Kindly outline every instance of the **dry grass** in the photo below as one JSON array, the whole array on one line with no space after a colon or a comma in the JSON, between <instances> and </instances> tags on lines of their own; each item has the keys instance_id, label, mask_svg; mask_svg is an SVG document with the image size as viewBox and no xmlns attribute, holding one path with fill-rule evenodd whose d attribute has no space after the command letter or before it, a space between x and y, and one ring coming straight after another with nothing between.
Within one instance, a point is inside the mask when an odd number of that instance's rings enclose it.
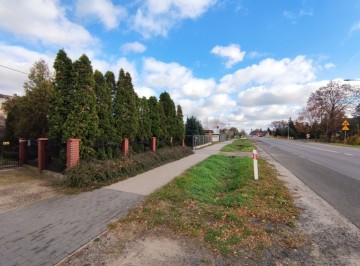
<instances>
[{"instance_id":1,"label":"dry grass","mask_svg":"<svg viewBox=\"0 0 360 266\"><path fill-rule=\"evenodd\" d=\"M41 176L35 171L28 169L20 167L18 168L12 168L8 169L0 170L0 187L7 185L11 185L14 184L27 182L36 179L41 179Z\"/></svg>"}]
</instances>

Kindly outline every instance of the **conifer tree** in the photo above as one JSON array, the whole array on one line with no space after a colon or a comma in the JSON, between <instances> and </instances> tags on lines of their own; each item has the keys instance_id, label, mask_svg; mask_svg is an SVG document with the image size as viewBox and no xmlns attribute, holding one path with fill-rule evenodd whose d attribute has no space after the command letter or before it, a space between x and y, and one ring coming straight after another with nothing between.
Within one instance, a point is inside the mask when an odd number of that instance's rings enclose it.
<instances>
[{"instance_id":1,"label":"conifer tree","mask_svg":"<svg viewBox=\"0 0 360 266\"><path fill-rule=\"evenodd\" d=\"M160 115L159 108L159 104L156 97L155 96L151 96L148 101L149 110L150 126L150 131L153 137L154 136L158 138L164 137L163 136L163 130L161 127Z\"/></svg>"},{"instance_id":2,"label":"conifer tree","mask_svg":"<svg viewBox=\"0 0 360 266\"><path fill-rule=\"evenodd\" d=\"M91 63L86 55L82 55L73 65L74 75L74 90L73 97L70 103L70 110L64 125L64 138L80 138L81 140L80 150L81 158L93 157L95 153L94 148L94 144L99 132L99 121L96 108L96 95L94 89L94 78Z\"/></svg>"},{"instance_id":3,"label":"conifer tree","mask_svg":"<svg viewBox=\"0 0 360 266\"><path fill-rule=\"evenodd\" d=\"M144 141L149 140L152 136L151 128L150 111L148 101L146 97L142 97L139 101L139 123L138 138L140 141Z\"/></svg>"},{"instance_id":4,"label":"conifer tree","mask_svg":"<svg viewBox=\"0 0 360 266\"><path fill-rule=\"evenodd\" d=\"M64 131L64 124L66 120L67 116L69 112L69 107L71 102L73 98L74 91L72 62L64 50L59 50L54 62L54 70L55 68L53 87L50 98L49 119L49 134L50 138L65 143L66 140L63 133Z\"/></svg>"},{"instance_id":5,"label":"conifer tree","mask_svg":"<svg viewBox=\"0 0 360 266\"><path fill-rule=\"evenodd\" d=\"M134 90L130 74L127 71L126 75L122 68L119 73L119 78L117 84L117 89L114 101L114 119L115 127L117 131L117 139L120 140L124 138L134 139L136 136L138 130L139 124L138 98L137 94Z\"/></svg>"},{"instance_id":6,"label":"conifer tree","mask_svg":"<svg viewBox=\"0 0 360 266\"><path fill-rule=\"evenodd\" d=\"M124 133L123 134L124 124L124 119L122 116L124 112L123 107L124 109L124 90L120 88L124 88L125 73L123 69L121 69L119 73L119 77L116 85L116 89L113 101L113 125L116 133L115 134L115 141L120 142L122 141Z\"/></svg>"},{"instance_id":7,"label":"conifer tree","mask_svg":"<svg viewBox=\"0 0 360 266\"><path fill-rule=\"evenodd\" d=\"M97 113L99 120L99 134L98 138L99 142L103 144L106 142L111 140L114 134L114 132L111 121L111 103L112 105L110 88L107 84L103 75L100 71L96 70L94 74L95 87L94 87L96 95L96 103ZM105 150L104 145L100 145L100 148L98 156L101 159L106 159L107 157L111 157L111 149Z\"/></svg>"},{"instance_id":8,"label":"conifer tree","mask_svg":"<svg viewBox=\"0 0 360 266\"><path fill-rule=\"evenodd\" d=\"M160 98L159 102L161 102L164 110L165 118L166 130L168 134L168 138L173 137L177 134L177 127L176 112L175 105L169 94L170 93L164 92L160 94Z\"/></svg>"},{"instance_id":9,"label":"conifer tree","mask_svg":"<svg viewBox=\"0 0 360 266\"><path fill-rule=\"evenodd\" d=\"M177 127L175 136L175 140L180 141L184 140L185 134L185 127L183 119L183 114L182 109L180 105L178 105L177 108L176 117Z\"/></svg>"},{"instance_id":10,"label":"conifer tree","mask_svg":"<svg viewBox=\"0 0 360 266\"><path fill-rule=\"evenodd\" d=\"M117 91L116 81L115 80L115 76L113 72L109 71L108 70L105 74L105 80L106 84L110 91L111 95L112 102L113 102Z\"/></svg>"},{"instance_id":11,"label":"conifer tree","mask_svg":"<svg viewBox=\"0 0 360 266\"><path fill-rule=\"evenodd\" d=\"M169 138L170 134L169 134L167 125L166 121L166 117L163 105L163 103L159 101L157 106L159 117L159 127L160 129L159 134L159 138L162 140L166 139L164 138Z\"/></svg>"},{"instance_id":12,"label":"conifer tree","mask_svg":"<svg viewBox=\"0 0 360 266\"><path fill-rule=\"evenodd\" d=\"M204 135L203 128L200 121L194 116L190 116L192 117L187 117L186 126L185 124L186 130L186 135Z\"/></svg>"}]
</instances>

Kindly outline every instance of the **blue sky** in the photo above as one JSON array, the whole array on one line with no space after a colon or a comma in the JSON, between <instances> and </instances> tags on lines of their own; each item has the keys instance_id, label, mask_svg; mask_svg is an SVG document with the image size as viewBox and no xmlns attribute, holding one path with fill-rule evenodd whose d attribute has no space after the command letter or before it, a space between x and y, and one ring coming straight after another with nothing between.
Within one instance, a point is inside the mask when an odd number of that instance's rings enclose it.
<instances>
[{"instance_id":1,"label":"blue sky","mask_svg":"<svg viewBox=\"0 0 360 266\"><path fill-rule=\"evenodd\" d=\"M298 113L305 105L310 93L334 79L355 79L360 77L360 0L272 0L146 0L142 1L104 0L53 1L39 0L6 0L0 2L0 93L10 95L15 93L23 94L22 84L27 79L26 75L6 68L11 68L27 73L34 62L42 58L51 66L58 50L63 48L74 62L83 52L91 59L94 70L99 69L104 73L109 70L117 75L120 67L131 73L136 92L141 96L157 96L164 91L168 91L176 104L181 104L185 116L196 115L206 126L214 120L219 120L229 127L234 126L240 129L260 128L266 129L272 121L296 118Z\"/></svg>"}]
</instances>

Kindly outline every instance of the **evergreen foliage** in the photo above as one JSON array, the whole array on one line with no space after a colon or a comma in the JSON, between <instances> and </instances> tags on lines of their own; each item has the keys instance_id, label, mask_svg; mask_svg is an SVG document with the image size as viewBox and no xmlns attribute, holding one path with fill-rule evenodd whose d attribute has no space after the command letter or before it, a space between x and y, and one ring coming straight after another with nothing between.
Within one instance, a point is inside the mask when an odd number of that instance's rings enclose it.
<instances>
[{"instance_id":1,"label":"evergreen foliage","mask_svg":"<svg viewBox=\"0 0 360 266\"><path fill-rule=\"evenodd\" d=\"M112 102L115 97L117 89L114 72L108 71L104 74L106 84L110 91L111 95Z\"/></svg>"},{"instance_id":2,"label":"evergreen foliage","mask_svg":"<svg viewBox=\"0 0 360 266\"><path fill-rule=\"evenodd\" d=\"M137 135L139 140L142 141L150 140L152 136L151 127L150 111L149 106L148 100L144 97L139 100L139 130Z\"/></svg>"},{"instance_id":3,"label":"evergreen foliage","mask_svg":"<svg viewBox=\"0 0 360 266\"><path fill-rule=\"evenodd\" d=\"M165 118L166 130L168 134L169 137L175 137L178 129L177 126L176 110L175 105L169 94L170 93L164 92L160 94L160 98L159 102L161 102L163 107Z\"/></svg>"},{"instance_id":4,"label":"evergreen foliage","mask_svg":"<svg viewBox=\"0 0 360 266\"><path fill-rule=\"evenodd\" d=\"M165 138L169 138L170 136L169 131L168 133L168 128L167 124L166 117L164 109L163 104L160 100L158 103L159 125L159 126L161 130L159 132L159 138L160 140L164 140Z\"/></svg>"},{"instance_id":5,"label":"evergreen foliage","mask_svg":"<svg viewBox=\"0 0 360 266\"><path fill-rule=\"evenodd\" d=\"M112 116L111 112L112 108L112 99L111 92L110 88L103 75L100 71L96 70L94 73L94 75L96 99L97 114L99 119L99 132L98 141L103 144L113 139L115 132L112 123ZM112 158L112 151L109 147L106 151L104 145L100 145L100 149L98 152L98 158L101 159Z\"/></svg>"},{"instance_id":6,"label":"evergreen foliage","mask_svg":"<svg viewBox=\"0 0 360 266\"><path fill-rule=\"evenodd\" d=\"M64 124L66 120L69 111L69 107L72 101L74 92L73 77L73 68L71 59L69 58L64 50L59 50L54 62L55 76L54 75L53 89L50 97L49 120L49 134L50 138L60 141L64 143L66 142L64 135Z\"/></svg>"},{"instance_id":7,"label":"evergreen foliage","mask_svg":"<svg viewBox=\"0 0 360 266\"><path fill-rule=\"evenodd\" d=\"M137 100L138 100L137 94L134 90L130 74L125 72L122 68L119 73L119 78L117 84L117 89L116 94L114 100L114 122L115 128L117 132L117 141L120 141L124 138L134 139L137 134L139 126L139 113Z\"/></svg>"},{"instance_id":8,"label":"evergreen foliage","mask_svg":"<svg viewBox=\"0 0 360 266\"><path fill-rule=\"evenodd\" d=\"M156 97L155 96L151 96L148 101L149 114L150 124L150 131L153 137L154 136L160 138L161 138L164 136L162 127L161 126L160 116L159 109L159 104Z\"/></svg>"},{"instance_id":9,"label":"evergreen foliage","mask_svg":"<svg viewBox=\"0 0 360 266\"><path fill-rule=\"evenodd\" d=\"M183 116L181 106L176 107L168 92L161 93L159 102L154 95L148 99L144 97L140 99L134 90L130 74L120 68L118 81L115 83L115 75L109 71L104 75L98 70L93 72L91 63L86 55L82 55L75 63L69 58L64 50L59 50L54 62L54 79L50 74L48 67L43 60L36 62L30 72L28 81L24 83L25 93L24 97L15 95L3 103L3 108L7 115L5 123L5 133L8 140L15 140L19 138L33 138L46 137L64 144L68 138L81 138L80 151L81 158L93 158L104 159L113 158L115 151L108 147L116 147L126 137L132 141L136 139L142 142L149 140L153 135L158 138L159 146L168 145L170 139L180 140L184 139L184 131ZM64 160L64 150L60 150L61 155Z\"/></svg>"},{"instance_id":10,"label":"evergreen foliage","mask_svg":"<svg viewBox=\"0 0 360 266\"><path fill-rule=\"evenodd\" d=\"M185 127L183 119L183 114L182 109L180 105L177 106L176 119L177 127L175 136L175 140L180 141L184 140L185 134Z\"/></svg>"},{"instance_id":11,"label":"evergreen foliage","mask_svg":"<svg viewBox=\"0 0 360 266\"><path fill-rule=\"evenodd\" d=\"M81 158L87 158L95 155L94 144L96 139L99 135L99 121L96 106L96 95L94 89L94 78L91 63L86 55L82 55L77 61L75 61L73 66L74 72L74 92L70 107L69 113L64 124L64 129L63 133L65 139L72 138L80 138L81 140L80 150Z\"/></svg>"},{"instance_id":12,"label":"evergreen foliage","mask_svg":"<svg viewBox=\"0 0 360 266\"><path fill-rule=\"evenodd\" d=\"M204 131L201 122L194 116L190 116L192 117L187 117L187 119L185 127L186 131L186 135L203 135L204 133Z\"/></svg>"}]
</instances>

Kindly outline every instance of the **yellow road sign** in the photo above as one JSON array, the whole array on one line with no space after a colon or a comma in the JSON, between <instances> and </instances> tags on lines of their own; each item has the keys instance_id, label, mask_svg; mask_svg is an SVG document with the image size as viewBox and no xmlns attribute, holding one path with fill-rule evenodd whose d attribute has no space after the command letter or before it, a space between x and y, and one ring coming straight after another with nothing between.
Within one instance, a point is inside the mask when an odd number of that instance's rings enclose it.
<instances>
[{"instance_id":1,"label":"yellow road sign","mask_svg":"<svg viewBox=\"0 0 360 266\"><path fill-rule=\"evenodd\" d=\"M342 126L344 126L345 127L350 125L348 121L347 120L344 120L343 124L342 122ZM343 128L343 130L344 130L344 129ZM347 128L347 130L348 130L348 129Z\"/></svg>"},{"instance_id":2,"label":"yellow road sign","mask_svg":"<svg viewBox=\"0 0 360 266\"><path fill-rule=\"evenodd\" d=\"M347 131L349 130L348 126L346 125L344 125L342 129L342 130Z\"/></svg>"}]
</instances>

